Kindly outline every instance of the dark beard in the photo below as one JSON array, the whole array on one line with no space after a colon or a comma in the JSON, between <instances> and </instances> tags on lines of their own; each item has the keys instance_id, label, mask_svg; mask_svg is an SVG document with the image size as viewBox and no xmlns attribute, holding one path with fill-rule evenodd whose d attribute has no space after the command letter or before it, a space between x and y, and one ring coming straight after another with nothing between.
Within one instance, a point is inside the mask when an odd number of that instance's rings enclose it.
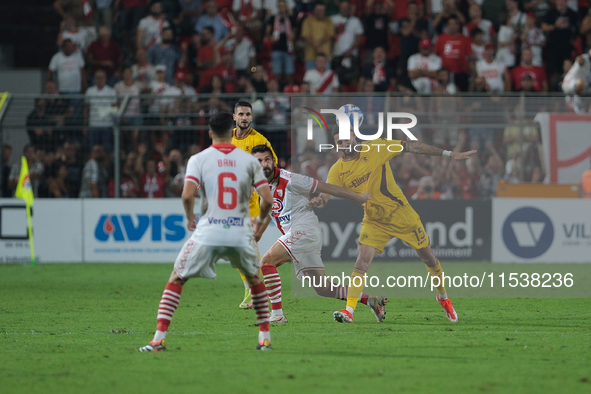
<instances>
[{"instance_id":1,"label":"dark beard","mask_svg":"<svg viewBox=\"0 0 591 394\"><path fill-rule=\"evenodd\" d=\"M274 172L274 168L265 168L263 169L265 177L268 179L272 176Z\"/></svg>"},{"instance_id":2,"label":"dark beard","mask_svg":"<svg viewBox=\"0 0 591 394\"><path fill-rule=\"evenodd\" d=\"M250 123L246 126L242 126L240 122L238 125L237 123L237 127L241 129L242 130L246 130L250 128Z\"/></svg>"}]
</instances>

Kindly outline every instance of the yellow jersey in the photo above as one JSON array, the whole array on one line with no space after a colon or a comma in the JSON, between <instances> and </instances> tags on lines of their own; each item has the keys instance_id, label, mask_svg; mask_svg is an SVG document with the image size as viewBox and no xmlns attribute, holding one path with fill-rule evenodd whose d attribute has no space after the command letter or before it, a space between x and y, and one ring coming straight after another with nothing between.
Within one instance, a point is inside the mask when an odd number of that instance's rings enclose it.
<instances>
[{"instance_id":1,"label":"yellow jersey","mask_svg":"<svg viewBox=\"0 0 591 394\"><path fill-rule=\"evenodd\" d=\"M247 135L241 138L236 138L236 128L233 128L232 144L244 151L250 154L252 150L252 148L258 145L267 145L271 150L276 164L278 163L278 159L270 143L262 134L251 128ZM255 217L259 215L260 207L259 197L257 193L253 191L249 205L250 213L251 217Z\"/></svg>"},{"instance_id":2,"label":"yellow jersey","mask_svg":"<svg viewBox=\"0 0 591 394\"><path fill-rule=\"evenodd\" d=\"M362 142L369 148L362 148L368 152L361 152L357 158L351 159L340 158L331 168L328 175L328 183L345 188L358 194L369 193L372 197L365 205L365 211L364 220L373 220L387 223L393 221L392 215L399 207L409 205L407 200L402 191L396 183L390 166L389 161L403 151L403 142L396 140L375 139L377 140Z\"/></svg>"}]
</instances>

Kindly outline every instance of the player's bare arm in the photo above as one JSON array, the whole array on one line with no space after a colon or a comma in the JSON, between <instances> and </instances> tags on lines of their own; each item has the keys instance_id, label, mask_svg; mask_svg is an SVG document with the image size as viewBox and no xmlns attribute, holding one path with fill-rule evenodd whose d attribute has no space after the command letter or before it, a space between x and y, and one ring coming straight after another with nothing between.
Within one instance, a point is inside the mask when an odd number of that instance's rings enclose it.
<instances>
[{"instance_id":1,"label":"player's bare arm","mask_svg":"<svg viewBox=\"0 0 591 394\"><path fill-rule=\"evenodd\" d=\"M354 201L361 205L362 205L370 199L370 195L367 193L358 194L351 191L338 186L323 182L319 180L316 190L326 195L328 194L332 196L346 198ZM311 199L309 206L314 206ZM326 202L323 200L325 205Z\"/></svg>"},{"instance_id":2,"label":"player's bare arm","mask_svg":"<svg viewBox=\"0 0 591 394\"><path fill-rule=\"evenodd\" d=\"M256 242L259 242L262 237L268 226L272 220L271 216L267 216L264 223L263 222L256 233L255 231L254 237ZM253 226L256 220L256 219L252 222Z\"/></svg>"},{"instance_id":3,"label":"player's bare arm","mask_svg":"<svg viewBox=\"0 0 591 394\"><path fill-rule=\"evenodd\" d=\"M309 201L308 206L310 206L316 208L324 208L326 205L331 196L330 194L325 193L321 193L318 197L314 197Z\"/></svg>"},{"instance_id":4,"label":"player's bare arm","mask_svg":"<svg viewBox=\"0 0 591 394\"><path fill-rule=\"evenodd\" d=\"M477 152L476 150L472 150L464 152L458 152L444 151L443 149L439 148L426 144L416 141L406 141L405 144L404 152L427 155L438 156L447 156L451 157L456 160L464 160Z\"/></svg>"},{"instance_id":5,"label":"player's bare arm","mask_svg":"<svg viewBox=\"0 0 591 394\"><path fill-rule=\"evenodd\" d=\"M260 230L264 224L269 215L272 206L273 200L270 189L266 183L257 189L257 191L261 199L260 210L259 216L255 219L254 229L255 234L259 233Z\"/></svg>"},{"instance_id":6,"label":"player's bare arm","mask_svg":"<svg viewBox=\"0 0 591 394\"><path fill-rule=\"evenodd\" d=\"M198 188L196 184L191 181L186 181L182 192L181 197L187 220L188 220L187 227L190 231L195 230L196 225L195 223L196 217L194 213L195 197Z\"/></svg>"}]
</instances>

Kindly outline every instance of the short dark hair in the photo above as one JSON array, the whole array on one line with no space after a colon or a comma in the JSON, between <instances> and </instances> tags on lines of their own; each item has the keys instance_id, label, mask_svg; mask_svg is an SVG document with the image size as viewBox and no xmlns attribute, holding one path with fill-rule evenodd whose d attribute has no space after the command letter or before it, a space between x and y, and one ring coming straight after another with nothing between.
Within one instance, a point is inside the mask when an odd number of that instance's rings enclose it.
<instances>
[{"instance_id":1,"label":"short dark hair","mask_svg":"<svg viewBox=\"0 0 591 394\"><path fill-rule=\"evenodd\" d=\"M473 39L477 34L484 34L484 31L481 29L477 27L471 30L470 35Z\"/></svg>"},{"instance_id":2,"label":"short dark hair","mask_svg":"<svg viewBox=\"0 0 591 394\"><path fill-rule=\"evenodd\" d=\"M23 148L23 154L25 154L29 147L33 148L35 150L36 150L34 145L29 143L27 144L25 144Z\"/></svg>"},{"instance_id":3,"label":"short dark hair","mask_svg":"<svg viewBox=\"0 0 591 394\"><path fill-rule=\"evenodd\" d=\"M215 35L215 29L211 26L207 25L209 26L206 26L202 28L202 32L206 30L211 31L209 32L213 35Z\"/></svg>"},{"instance_id":4,"label":"short dark hair","mask_svg":"<svg viewBox=\"0 0 591 394\"><path fill-rule=\"evenodd\" d=\"M247 107L251 109L252 111L252 106L249 102L245 101L239 101L235 104L234 111L235 113L239 106L240 107Z\"/></svg>"},{"instance_id":5,"label":"short dark hair","mask_svg":"<svg viewBox=\"0 0 591 394\"><path fill-rule=\"evenodd\" d=\"M251 154L260 153L268 153L273 157L274 157L273 153L270 147L264 144L260 144L262 145L258 145L252 148Z\"/></svg>"},{"instance_id":6,"label":"short dark hair","mask_svg":"<svg viewBox=\"0 0 591 394\"><path fill-rule=\"evenodd\" d=\"M225 112L220 112L210 117L208 122L209 128L215 137L221 138L225 138L231 136L233 127L234 127L234 122L232 114Z\"/></svg>"}]
</instances>

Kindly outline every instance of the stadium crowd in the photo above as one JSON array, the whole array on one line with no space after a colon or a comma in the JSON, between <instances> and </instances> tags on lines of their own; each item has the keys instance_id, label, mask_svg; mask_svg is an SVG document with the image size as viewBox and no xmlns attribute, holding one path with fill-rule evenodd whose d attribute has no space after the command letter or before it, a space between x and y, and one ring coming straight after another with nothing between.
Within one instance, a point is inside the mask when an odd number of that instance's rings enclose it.
<instances>
[{"instance_id":1,"label":"stadium crowd","mask_svg":"<svg viewBox=\"0 0 591 394\"><path fill-rule=\"evenodd\" d=\"M31 143L23 152L30 164L36 197L108 197L114 195L112 115L126 95L132 96L121 121L128 128L122 134L122 197L156 197L179 196L186 159L209 144L205 134L189 130L166 131L166 125L184 126L205 125L207 117L219 111L232 111L235 102L254 93L307 93L318 95L340 92L401 92L409 98L434 94L454 96L458 91L482 93L523 92L529 96L560 90L568 95L567 105L575 112L587 112L581 107L580 96L587 91L591 42L591 0L328 0L315 2L295 0L56 0L53 7L63 18L57 42L59 48L48 65L44 99L38 99L26 122ZM541 182L544 177L539 134L533 125L525 128L525 136L519 139L520 128L459 130L452 138L437 139L425 132L421 136L426 142L450 149L479 148L480 154L464 163L453 163L437 158L402 155L391 161L397 179L408 198L470 198L495 196L497 182ZM277 149L282 165L323 180L336 154L320 155L304 148L297 159L290 160L289 144ZM257 129L289 124L290 104L286 96L265 96L263 115L255 119ZM11 149L5 145L3 161L4 178L3 195L12 195L19 165L6 169ZM85 94L85 101L60 98L63 94ZM268 139L289 141L289 130ZM142 99L139 94L163 95L163 99Z\"/></svg>"}]
</instances>

